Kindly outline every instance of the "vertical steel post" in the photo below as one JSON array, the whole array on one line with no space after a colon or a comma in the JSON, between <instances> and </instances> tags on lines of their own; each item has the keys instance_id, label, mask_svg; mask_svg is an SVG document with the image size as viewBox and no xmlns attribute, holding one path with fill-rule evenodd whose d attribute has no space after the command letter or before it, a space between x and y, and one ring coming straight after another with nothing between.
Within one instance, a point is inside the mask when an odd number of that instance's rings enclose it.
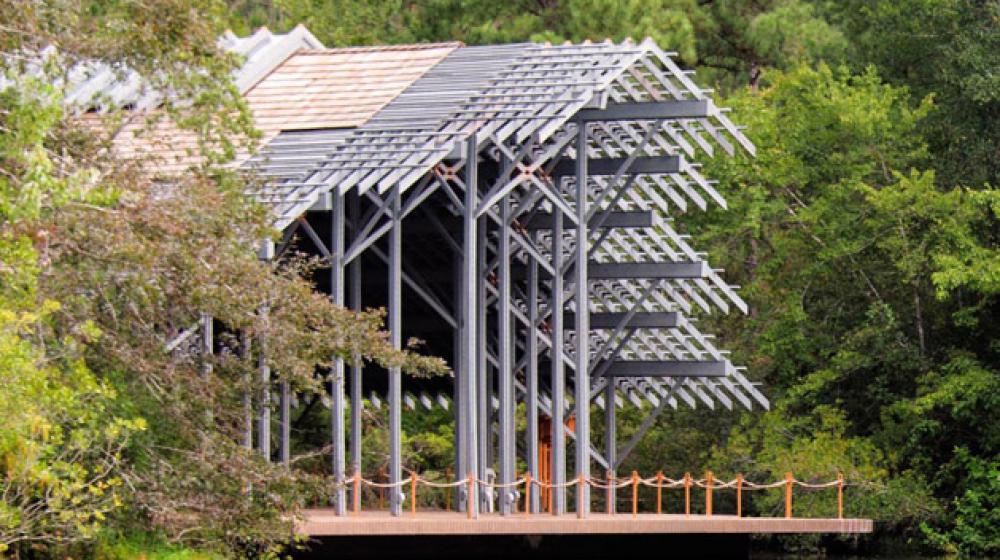
<instances>
[{"instance_id":1,"label":"vertical steel post","mask_svg":"<svg viewBox=\"0 0 1000 560\"><path fill-rule=\"evenodd\" d=\"M463 224L462 303L463 322L465 326L462 332L462 367L459 373L464 376L463 383L465 405L463 422L466 439L464 446L466 451L465 466L468 472L457 475L477 476L479 470L476 403L476 371L479 364L476 330L478 323L476 299L479 279L477 273L477 262L479 253L477 245L479 236L475 214L478 201L478 147L475 133L468 140L465 151L466 188L464 202ZM479 506L479 497L478 486L470 480L467 491L466 508L469 517L477 518Z\"/></svg>"},{"instance_id":2,"label":"vertical steel post","mask_svg":"<svg viewBox=\"0 0 1000 560\"><path fill-rule=\"evenodd\" d=\"M587 130L585 121L581 121L578 126L576 152L576 200L575 293L576 369L575 395L576 417L575 421L576 435L576 453L575 470L577 477L585 481L590 478L590 390L589 367L589 309L588 258L589 236L587 214L587 185L588 181L587 164ZM581 484L577 492L577 511L579 515L586 516L590 510L589 485Z\"/></svg>"},{"instance_id":3,"label":"vertical steel post","mask_svg":"<svg viewBox=\"0 0 1000 560\"><path fill-rule=\"evenodd\" d=\"M244 377L244 381L246 388L243 393L242 405L243 403L244 420L243 435L241 444L248 450L253 450L253 403L251 385L252 387L252 375L248 370ZM251 356L251 338L244 330L241 334L241 355L244 360L249 360Z\"/></svg>"},{"instance_id":4,"label":"vertical steel post","mask_svg":"<svg viewBox=\"0 0 1000 560\"><path fill-rule=\"evenodd\" d=\"M466 461L467 452L466 447L467 440L465 419L467 415L467 401L465 395L468 372L463 369L466 363L463 353L466 333L470 328L466 323L466 319L464 311L463 268L463 258L464 252L454 252L454 303L456 328L454 332L453 355L454 384L453 389L454 445L455 456L454 461L457 478L468 472ZM460 487L455 487L457 511L464 511L465 503L463 496L464 489ZM446 491L451 492L451 488Z\"/></svg>"},{"instance_id":5,"label":"vertical steel post","mask_svg":"<svg viewBox=\"0 0 1000 560\"><path fill-rule=\"evenodd\" d=\"M500 408L499 413L499 479L501 484L511 484L514 480L515 459L514 420L513 357L514 352L511 334L510 283L510 260L511 256L510 215L511 211L509 196L504 196L500 202L500 227L498 243L498 357L499 369L497 378ZM499 507L501 515L507 515L514 512L514 489L504 488L499 491Z\"/></svg>"},{"instance_id":6,"label":"vertical steel post","mask_svg":"<svg viewBox=\"0 0 1000 560\"><path fill-rule=\"evenodd\" d=\"M362 385L362 371L363 367L360 355L354 355L350 367L350 442L351 474L355 476L361 472L362 464L362 416L363 408ZM361 311L361 270L360 255L348 265L349 282L348 287L348 296L350 308L355 311ZM350 212L354 225L354 231L358 232L361 226L360 195L355 194L350 197ZM355 502L360 497L354 496Z\"/></svg>"},{"instance_id":7,"label":"vertical steel post","mask_svg":"<svg viewBox=\"0 0 1000 560\"><path fill-rule=\"evenodd\" d=\"M401 323L401 249L402 239L401 192L398 184L392 188L391 197L392 226L389 236L388 262L389 266L388 299L388 324L392 347L398 349L402 348ZM401 436L401 369L397 366L389 368L389 413L390 483L395 484L402 480ZM393 486L389 490L391 514L398 517L402 510L401 489Z\"/></svg>"},{"instance_id":8,"label":"vertical steel post","mask_svg":"<svg viewBox=\"0 0 1000 560\"><path fill-rule=\"evenodd\" d=\"M261 384L260 411L258 418L259 450L264 460L269 462L271 457L271 416L270 412L271 390L271 371L266 359L267 352L266 335L260 333L258 345L258 371ZM274 246L272 240L265 240L261 252L261 260L268 261L274 258ZM268 305L266 301L261 307L261 314L262 328L267 328Z\"/></svg>"},{"instance_id":9,"label":"vertical steel post","mask_svg":"<svg viewBox=\"0 0 1000 560\"><path fill-rule=\"evenodd\" d=\"M475 451L477 458L475 474L481 480L487 480L486 471L490 463L489 447L492 438L490 433L492 404L489 398L490 392L487 353L487 297L486 280L480 277L485 275L487 263L487 217L479 218L476 231L477 238L476 249L477 277L479 281L476 287L476 316L477 366L475 377L473 381L476 385L476 403L472 413L476 416L477 444ZM489 510L490 493L482 491L477 483L476 487L480 502L480 509Z\"/></svg>"},{"instance_id":10,"label":"vertical steel post","mask_svg":"<svg viewBox=\"0 0 1000 560\"><path fill-rule=\"evenodd\" d=\"M279 383L279 461L287 467L290 463L290 401L291 399L289 381L282 379Z\"/></svg>"},{"instance_id":11,"label":"vertical steel post","mask_svg":"<svg viewBox=\"0 0 1000 560\"><path fill-rule=\"evenodd\" d=\"M615 398L616 394L615 387L614 378L608 378L604 396L605 404L605 456L608 466L608 471L607 475L610 479L616 477L617 450L616 443L616 407ZM609 487L606 495L609 502L609 507L613 512L616 502L616 487L609 482Z\"/></svg>"},{"instance_id":12,"label":"vertical steel post","mask_svg":"<svg viewBox=\"0 0 1000 560\"><path fill-rule=\"evenodd\" d=\"M207 383L209 375L213 372L212 356L214 355L214 317L207 313L201 313L201 321L201 376ZM213 423L214 411L210 408L205 411L205 416L206 420L209 424Z\"/></svg>"},{"instance_id":13,"label":"vertical steel post","mask_svg":"<svg viewBox=\"0 0 1000 560\"><path fill-rule=\"evenodd\" d=\"M213 368L211 361L211 357L214 353L214 319L212 315L203 312L200 319L202 336L201 345L202 358L201 371L202 375L206 376L212 372Z\"/></svg>"},{"instance_id":14,"label":"vertical steel post","mask_svg":"<svg viewBox=\"0 0 1000 560\"><path fill-rule=\"evenodd\" d=\"M565 481L565 424L564 417L565 371L563 361L564 323L562 234L563 230L563 213L558 207L553 207L552 248L552 265L554 273L552 280L550 304L552 332L551 337L551 371L552 459L551 458L553 492L552 499L552 514L557 515L564 513L566 505L565 501L566 491L562 485Z\"/></svg>"},{"instance_id":15,"label":"vertical steel post","mask_svg":"<svg viewBox=\"0 0 1000 560\"><path fill-rule=\"evenodd\" d=\"M330 374L331 378L330 382L332 401L331 422L332 466L335 488L333 499L335 515L342 515L346 514L345 463L345 366L343 358L336 357ZM346 225L345 201L346 197L335 190L333 196L333 206L331 210L331 237L329 250L331 254L330 289L331 300L335 305L345 306L345 287L344 260Z\"/></svg>"},{"instance_id":16,"label":"vertical steel post","mask_svg":"<svg viewBox=\"0 0 1000 560\"><path fill-rule=\"evenodd\" d=\"M538 262L533 258L529 258L527 281L528 316L530 325L527 330L526 350L527 354L526 404L527 424L526 433L527 469L532 481L542 480L538 462L539 452L538 423L538 338L536 326L538 319ZM531 492L529 502L525 507L534 513L539 512L540 500L539 492ZM530 241L534 242L535 237L532 233Z\"/></svg>"}]
</instances>

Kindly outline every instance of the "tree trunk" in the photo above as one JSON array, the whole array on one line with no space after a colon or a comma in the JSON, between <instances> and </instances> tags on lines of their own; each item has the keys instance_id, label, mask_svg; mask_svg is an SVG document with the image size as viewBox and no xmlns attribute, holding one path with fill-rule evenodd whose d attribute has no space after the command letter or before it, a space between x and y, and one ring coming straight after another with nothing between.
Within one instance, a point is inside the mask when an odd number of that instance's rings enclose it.
<instances>
[{"instance_id":1,"label":"tree trunk","mask_svg":"<svg viewBox=\"0 0 1000 560\"><path fill-rule=\"evenodd\" d=\"M925 355L926 351L925 333L922 314L922 301L920 295L919 286L916 282L912 285L915 310L915 320L921 358Z\"/></svg>"}]
</instances>

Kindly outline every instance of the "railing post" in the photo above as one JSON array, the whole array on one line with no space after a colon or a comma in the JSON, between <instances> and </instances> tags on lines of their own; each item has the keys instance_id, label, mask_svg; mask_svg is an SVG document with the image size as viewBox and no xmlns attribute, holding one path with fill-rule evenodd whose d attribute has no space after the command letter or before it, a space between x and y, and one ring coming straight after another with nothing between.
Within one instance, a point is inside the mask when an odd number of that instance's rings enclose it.
<instances>
[{"instance_id":1,"label":"railing post","mask_svg":"<svg viewBox=\"0 0 1000 560\"><path fill-rule=\"evenodd\" d=\"M737 489L737 502L736 517L742 517L742 496L743 476L741 472L736 475Z\"/></svg>"},{"instance_id":2,"label":"railing post","mask_svg":"<svg viewBox=\"0 0 1000 560\"><path fill-rule=\"evenodd\" d=\"M838 473L838 519L843 519L844 493L844 477L843 473Z\"/></svg>"},{"instance_id":3,"label":"railing post","mask_svg":"<svg viewBox=\"0 0 1000 560\"><path fill-rule=\"evenodd\" d=\"M637 471L633 470L631 478L632 478L632 513L633 517L637 517L637 506L638 490L639 476Z\"/></svg>"},{"instance_id":4,"label":"railing post","mask_svg":"<svg viewBox=\"0 0 1000 560\"><path fill-rule=\"evenodd\" d=\"M410 482L411 490L410 494L411 502L411 514L416 515L416 497L417 479L417 475L415 471L411 471Z\"/></svg>"},{"instance_id":5,"label":"railing post","mask_svg":"<svg viewBox=\"0 0 1000 560\"><path fill-rule=\"evenodd\" d=\"M531 512L531 502L532 480L531 472L529 470L525 475L525 512L526 516L530 516Z\"/></svg>"},{"instance_id":6,"label":"railing post","mask_svg":"<svg viewBox=\"0 0 1000 560\"><path fill-rule=\"evenodd\" d=\"M577 502L577 517L582 519L585 515L582 498L581 500L578 493ZM576 479L577 485L577 492L579 493L584 491L585 480L583 475L579 474Z\"/></svg>"},{"instance_id":7,"label":"railing post","mask_svg":"<svg viewBox=\"0 0 1000 560\"><path fill-rule=\"evenodd\" d=\"M607 486L606 491L607 511L608 515L615 515L616 504L614 502L614 494L612 486L615 483L613 474L611 470L608 470L606 474L606 480Z\"/></svg>"},{"instance_id":8,"label":"railing post","mask_svg":"<svg viewBox=\"0 0 1000 560\"><path fill-rule=\"evenodd\" d=\"M685 506L685 516L690 516L690 499L691 479L691 474L686 472L684 475Z\"/></svg>"},{"instance_id":9,"label":"railing post","mask_svg":"<svg viewBox=\"0 0 1000 560\"><path fill-rule=\"evenodd\" d=\"M706 500L706 504L705 508L707 517L711 517L712 513L712 497L713 475L711 471L707 471L705 476L706 478L706 492L705 496Z\"/></svg>"},{"instance_id":10,"label":"railing post","mask_svg":"<svg viewBox=\"0 0 1000 560\"><path fill-rule=\"evenodd\" d=\"M657 505L656 510L657 514L662 514L662 488L663 480L664 476L662 471L658 471L656 475L657 483Z\"/></svg>"},{"instance_id":11,"label":"railing post","mask_svg":"<svg viewBox=\"0 0 1000 560\"><path fill-rule=\"evenodd\" d=\"M452 488L447 486L445 493L445 507L446 511L451 511L451 498ZM450 485L452 473L451 468L446 468L445 473L445 483Z\"/></svg>"},{"instance_id":12,"label":"railing post","mask_svg":"<svg viewBox=\"0 0 1000 560\"><path fill-rule=\"evenodd\" d=\"M361 498L360 494L361 484L362 477L360 471L356 471L354 478L354 512L357 516L360 512L360 506Z\"/></svg>"},{"instance_id":13,"label":"railing post","mask_svg":"<svg viewBox=\"0 0 1000 560\"><path fill-rule=\"evenodd\" d=\"M474 475L470 472L467 478L467 495L470 498L466 500L466 504L467 516L469 519L473 519L473 512L474 508L469 505L471 500L471 498L474 494Z\"/></svg>"},{"instance_id":14,"label":"railing post","mask_svg":"<svg viewBox=\"0 0 1000 560\"><path fill-rule=\"evenodd\" d=\"M377 489L378 493L378 507L381 511L385 506L385 488L380 487ZM378 474L383 480L387 481L387 476L385 473L384 467L380 467Z\"/></svg>"},{"instance_id":15,"label":"railing post","mask_svg":"<svg viewBox=\"0 0 1000 560\"><path fill-rule=\"evenodd\" d=\"M793 475L791 471L785 473L785 518L792 518L793 514L792 511L792 493Z\"/></svg>"}]
</instances>

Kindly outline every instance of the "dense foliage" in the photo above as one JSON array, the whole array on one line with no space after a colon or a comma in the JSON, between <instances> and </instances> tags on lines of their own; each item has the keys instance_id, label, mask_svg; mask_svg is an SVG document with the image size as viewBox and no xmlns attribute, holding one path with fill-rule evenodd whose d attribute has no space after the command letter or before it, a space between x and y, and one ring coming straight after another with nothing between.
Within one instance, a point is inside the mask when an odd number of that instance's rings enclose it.
<instances>
[{"instance_id":1,"label":"dense foliage","mask_svg":"<svg viewBox=\"0 0 1000 560\"><path fill-rule=\"evenodd\" d=\"M972 556L1000 554L1000 250L1000 2L993 0L297 0L156 0L152 2L3 0L0 4L0 43L16 86L0 93L0 376L0 463L6 471L0 514L0 547L89 541L103 530L120 531L151 523L165 540L221 545L226 554L265 550L280 539L282 516L323 483L303 470L271 469L238 448L239 400L254 360L234 338L207 375L198 359L159 352L165 337L208 311L234 330L275 339L274 365L307 393L321 395L313 370L358 347L374 360L405 360L415 371L438 371L440 364L389 351L379 331L379 315L350 316L314 294L302 279L312 265L303 261L274 272L255 261L247 245L267 233L260 212L241 198L239 182L212 166L252 139L247 112L224 78L234 62L213 46L225 24L244 34L259 24L282 30L303 22L327 45L456 40L479 44L533 39L554 41L652 36L712 85L758 147L757 158L716 159L708 163L731 207L681 218L752 305L748 318L708 318L774 403L767 413L676 411L664 414L624 469L742 473L755 480L780 478L789 469L802 479L828 480L841 471L849 478L848 513L879 519L877 544ZM58 88L19 72L18 58L55 44L63 57L49 70L55 75L81 56L130 64L171 92L161 114L205 135L206 167L178 179L167 195L152 190L135 162L114 161L90 131L61 110ZM407 415L408 466L443 471L452 454L446 416ZM380 467L381 417L371 414L365 470ZM816 494L796 499L797 512L829 516L832 502ZM781 510L780 496L759 494L749 506L763 514ZM628 410L618 434L627 439L640 424L642 411ZM267 321L258 311L261 300L273 302Z\"/></svg>"},{"instance_id":2,"label":"dense foliage","mask_svg":"<svg viewBox=\"0 0 1000 560\"><path fill-rule=\"evenodd\" d=\"M217 50L214 42L222 30L218 3L162 2L4 2L0 42L5 48L7 86L0 93L0 382L0 463L4 467L0 508L0 552L59 551L151 530L158 535L150 542L182 542L233 554L274 552L289 539L291 516L307 496L328 492L325 477L269 465L240 444L244 419L242 395L262 389L255 380L263 340L267 342L266 363L302 395L324 394L321 372L336 357L360 357L420 374L443 372L443 361L391 348L378 310L358 314L332 305L309 281L311 270L322 263L291 259L279 267L258 261L253 246L273 235L266 213L243 196L244 184L217 164L254 137L244 105L228 80L235 60ZM198 133L202 165L182 175L152 181L145 161L126 161L107 148L110 135L119 123L115 111L105 117L65 110L59 78L82 59L144 70L157 90L169 92L161 109L150 115ZM197 338L167 351L168 342L197 324L205 313L214 318L221 343L211 357L198 352ZM78 552L114 555L128 544Z\"/></svg>"}]
</instances>

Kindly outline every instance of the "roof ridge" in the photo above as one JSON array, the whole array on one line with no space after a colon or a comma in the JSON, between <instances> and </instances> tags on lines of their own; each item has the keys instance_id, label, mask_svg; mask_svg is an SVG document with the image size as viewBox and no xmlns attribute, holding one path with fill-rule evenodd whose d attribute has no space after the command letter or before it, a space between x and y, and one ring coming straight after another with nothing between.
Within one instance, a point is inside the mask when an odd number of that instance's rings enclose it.
<instances>
[{"instance_id":1,"label":"roof ridge","mask_svg":"<svg viewBox=\"0 0 1000 560\"><path fill-rule=\"evenodd\" d=\"M425 50L445 48L459 48L466 45L460 41L451 41L449 42L425 43L420 43L389 45L376 45L322 48L316 49L302 49L296 54L303 55L314 55L347 53L370 52L404 51Z\"/></svg>"}]
</instances>

